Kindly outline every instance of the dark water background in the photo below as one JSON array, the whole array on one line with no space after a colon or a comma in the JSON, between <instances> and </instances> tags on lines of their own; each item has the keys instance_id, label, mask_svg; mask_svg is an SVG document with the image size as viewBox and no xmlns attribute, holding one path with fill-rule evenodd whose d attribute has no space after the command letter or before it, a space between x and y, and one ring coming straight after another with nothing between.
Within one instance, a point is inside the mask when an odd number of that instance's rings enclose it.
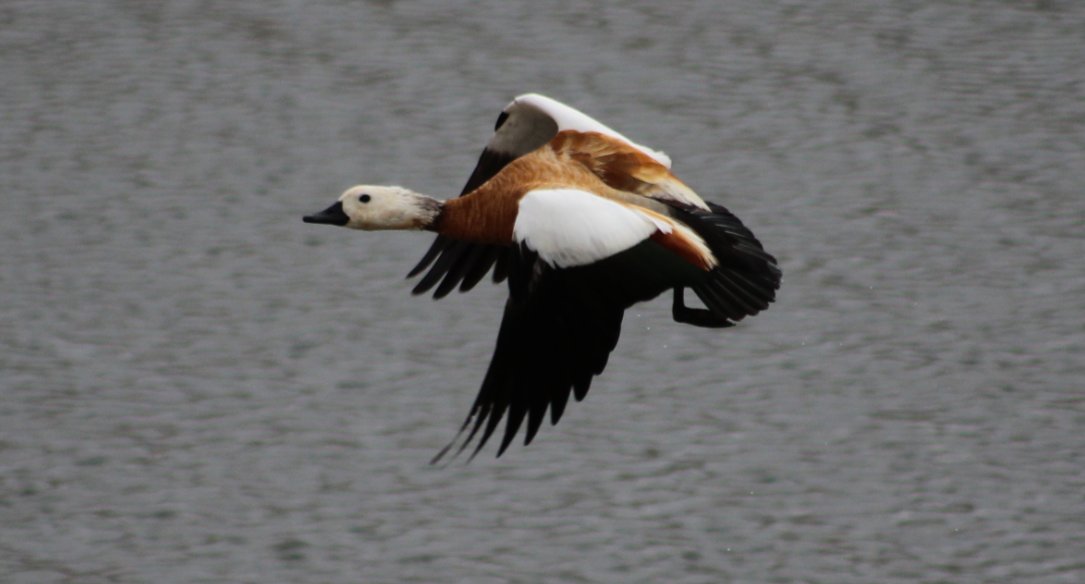
<instances>
[{"instance_id":1,"label":"dark water background","mask_svg":"<svg viewBox=\"0 0 1085 584\"><path fill-rule=\"evenodd\" d=\"M0 11L0 581L17 583L424 582L808 582L831 583L1084 582L1085 563L1085 3L1067 1L690 2L554 3L407 1L85 2L4 1ZM425 464L465 415L489 358L505 289L490 285L437 302L410 296L404 274L430 242L418 234L368 234L302 224L353 182L398 183L446 197L459 191L505 102L526 90L548 93L673 156L677 174L706 197L732 207L781 260L786 279L776 306L732 331L709 331L673 324L663 299L629 311L618 349L587 399L528 448L439 470Z\"/></svg>"}]
</instances>

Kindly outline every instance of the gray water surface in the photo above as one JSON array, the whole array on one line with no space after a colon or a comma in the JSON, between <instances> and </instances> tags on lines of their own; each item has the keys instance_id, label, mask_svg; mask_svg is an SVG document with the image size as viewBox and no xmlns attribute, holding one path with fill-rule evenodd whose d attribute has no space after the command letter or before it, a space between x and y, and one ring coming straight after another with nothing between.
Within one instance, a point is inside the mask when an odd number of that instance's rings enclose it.
<instances>
[{"instance_id":1,"label":"gray water surface","mask_svg":"<svg viewBox=\"0 0 1085 584\"><path fill-rule=\"evenodd\" d=\"M16 583L427 582L807 582L830 583L1084 582L1085 565L1085 4L1078 2L798 2L449 3L436 0L363 2L7 2L0 7L0 581ZM430 243L428 235L350 232L301 223L354 182L395 183L447 197L458 193L505 102L527 90L547 93L672 156L676 173L700 193L736 211L781 261L785 283L773 308L733 329L717 332L674 324L665 298L628 311L620 344L587 398L528 447L439 469L426 465L466 415L492 351L505 290L490 284L437 302L411 295L403 276Z\"/></svg>"}]
</instances>

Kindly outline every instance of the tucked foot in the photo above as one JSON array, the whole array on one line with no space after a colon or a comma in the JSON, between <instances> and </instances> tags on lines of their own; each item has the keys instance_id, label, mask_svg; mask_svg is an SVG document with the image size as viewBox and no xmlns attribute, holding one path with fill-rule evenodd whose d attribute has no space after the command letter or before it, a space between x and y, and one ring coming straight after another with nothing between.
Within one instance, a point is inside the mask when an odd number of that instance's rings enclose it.
<instances>
[{"instance_id":1,"label":"tucked foot","mask_svg":"<svg viewBox=\"0 0 1085 584\"><path fill-rule=\"evenodd\" d=\"M675 287L672 308L672 316L676 322L682 323L704 328L725 328L734 326L733 322L707 309L700 309L687 307L684 303L684 288L680 287Z\"/></svg>"}]
</instances>

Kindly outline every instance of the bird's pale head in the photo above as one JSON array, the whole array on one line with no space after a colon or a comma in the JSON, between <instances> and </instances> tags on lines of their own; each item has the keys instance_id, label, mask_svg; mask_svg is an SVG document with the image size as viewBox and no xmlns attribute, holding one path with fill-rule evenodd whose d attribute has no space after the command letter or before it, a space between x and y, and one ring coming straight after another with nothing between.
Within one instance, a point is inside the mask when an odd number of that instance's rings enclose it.
<instances>
[{"instance_id":1,"label":"bird's pale head","mask_svg":"<svg viewBox=\"0 0 1085 584\"><path fill-rule=\"evenodd\" d=\"M427 196L396 186L357 185L346 190L339 198L337 202L321 212L306 216L302 219L308 223L315 223L337 225L355 229L370 230L401 230L424 229L432 224L440 210L440 202Z\"/></svg>"}]
</instances>

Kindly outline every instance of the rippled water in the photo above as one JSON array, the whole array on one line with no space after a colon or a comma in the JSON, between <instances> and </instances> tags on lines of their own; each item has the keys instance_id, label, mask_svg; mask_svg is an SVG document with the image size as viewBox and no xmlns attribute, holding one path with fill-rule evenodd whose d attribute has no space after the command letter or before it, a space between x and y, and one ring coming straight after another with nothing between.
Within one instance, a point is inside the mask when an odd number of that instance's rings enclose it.
<instances>
[{"instance_id":1,"label":"rippled water","mask_svg":"<svg viewBox=\"0 0 1085 584\"><path fill-rule=\"evenodd\" d=\"M1085 163L1085 7L1077 2L694 2L540 5L421 2L5 2L0 8L0 188L0 573L4 582L1085 582ZM501 106L524 91L540 91L572 103L641 142L668 151L679 175L704 195L732 207L782 261L785 285L774 308L730 331L709 331L673 324L665 300L630 310L619 346L588 398L526 448L438 470L425 464L463 420L489 358L505 290L489 286L437 302L410 296L403 276L430 241L416 234L367 234L303 225L300 220L355 182L391 182L452 196L465 180Z\"/></svg>"}]
</instances>

